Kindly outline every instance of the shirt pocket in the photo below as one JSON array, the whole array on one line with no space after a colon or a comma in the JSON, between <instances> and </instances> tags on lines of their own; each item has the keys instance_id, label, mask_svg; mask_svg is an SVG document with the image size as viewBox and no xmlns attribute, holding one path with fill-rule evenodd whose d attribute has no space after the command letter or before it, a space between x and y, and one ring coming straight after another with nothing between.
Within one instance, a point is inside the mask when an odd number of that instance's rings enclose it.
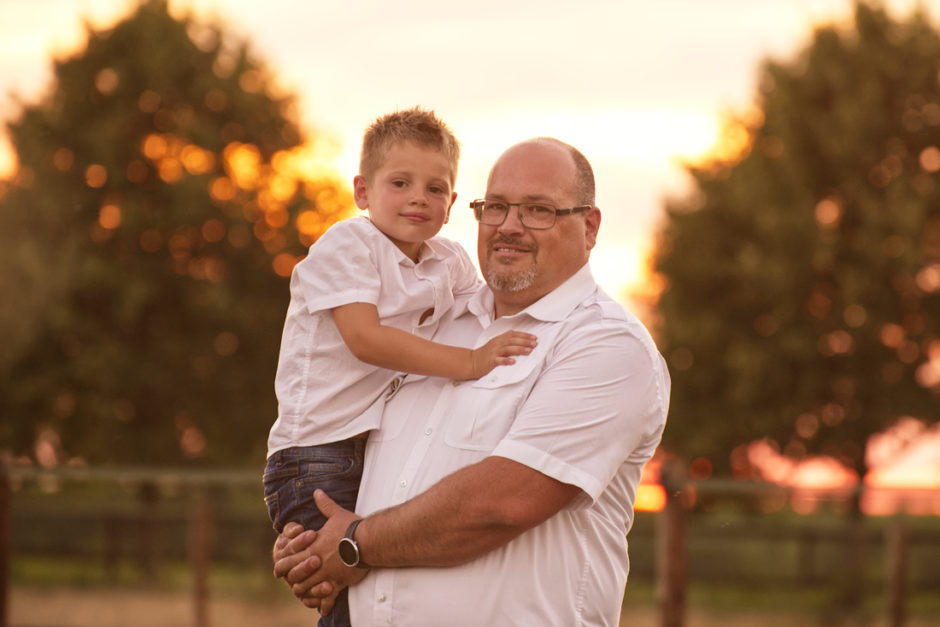
<instances>
[{"instance_id":1,"label":"shirt pocket","mask_svg":"<svg viewBox=\"0 0 940 627\"><path fill-rule=\"evenodd\" d=\"M491 452L510 430L518 410L531 387L542 360L534 353L524 358L517 358L517 363L510 366L499 366L481 379L460 383L452 399L453 410L444 430L444 441L449 446L465 450Z\"/></svg>"}]
</instances>

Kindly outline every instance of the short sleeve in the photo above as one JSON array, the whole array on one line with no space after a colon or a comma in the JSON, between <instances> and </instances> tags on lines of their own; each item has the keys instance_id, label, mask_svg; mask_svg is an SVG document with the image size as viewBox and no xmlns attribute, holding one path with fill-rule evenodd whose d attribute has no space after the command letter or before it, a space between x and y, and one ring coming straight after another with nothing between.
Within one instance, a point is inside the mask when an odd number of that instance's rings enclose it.
<instances>
[{"instance_id":1,"label":"short sleeve","mask_svg":"<svg viewBox=\"0 0 940 627\"><path fill-rule=\"evenodd\" d=\"M660 439L665 421L663 382L658 354L652 354L644 342L626 332L622 325L608 323L594 329L577 329L564 337L555 348L551 362L543 372L516 417L508 433L497 446L493 454L513 459L563 482L578 486L593 500L597 499L624 462L643 463L651 457Z\"/></svg>"},{"instance_id":2,"label":"short sleeve","mask_svg":"<svg viewBox=\"0 0 940 627\"><path fill-rule=\"evenodd\" d=\"M310 247L307 257L295 266L291 281L291 293L301 295L309 312L313 313L356 302L377 304L381 287L380 276L374 238L369 238L366 231L353 219L337 223L326 232Z\"/></svg>"}]
</instances>

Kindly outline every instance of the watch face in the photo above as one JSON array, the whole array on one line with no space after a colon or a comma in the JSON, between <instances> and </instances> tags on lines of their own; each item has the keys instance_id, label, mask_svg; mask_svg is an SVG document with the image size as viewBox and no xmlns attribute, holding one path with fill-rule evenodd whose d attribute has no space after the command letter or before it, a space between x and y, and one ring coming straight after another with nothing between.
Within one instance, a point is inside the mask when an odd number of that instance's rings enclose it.
<instances>
[{"instance_id":1,"label":"watch face","mask_svg":"<svg viewBox=\"0 0 940 627\"><path fill-rule=\"evenodd\" d=\"M359 557L358 548L353 540L344 537L340 541L338 547L338 552L340 557L344 564L351 567L355 567L359 561Z\"/></svg>"}]
</instances>

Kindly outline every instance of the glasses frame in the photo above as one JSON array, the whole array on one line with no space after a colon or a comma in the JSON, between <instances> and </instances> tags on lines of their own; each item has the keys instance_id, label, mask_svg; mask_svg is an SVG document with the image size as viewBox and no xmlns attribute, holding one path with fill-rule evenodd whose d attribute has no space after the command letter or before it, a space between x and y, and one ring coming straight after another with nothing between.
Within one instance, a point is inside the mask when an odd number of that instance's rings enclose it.
<instances>
[{"instance_id":1,"label":"glasses frame","mask_svg":"<svg viewBox=\"0 0 940 627\"><path fill-rule=\"evenodd\" d=\"M526 228L536 230L546 230L551 228L556 224L558 215L565 215L589 211L594 205L581 205L573 207L560 209L549 203L541 202L516 202L490 201L506 205L508 208L504 215L502 220L498 223L482 222L482 215L484 206L487 202L486 199L477 199L470 202L470 208L474 210L474 215L477 221L488 226L500 226L504 223L510 212L511 207L517 206L517 215L521 224ZM539 205L554 208L554 215L552 223L546 226L530 226L525 223L520 208L523 205Z\"/></svg>"}]
</instances>

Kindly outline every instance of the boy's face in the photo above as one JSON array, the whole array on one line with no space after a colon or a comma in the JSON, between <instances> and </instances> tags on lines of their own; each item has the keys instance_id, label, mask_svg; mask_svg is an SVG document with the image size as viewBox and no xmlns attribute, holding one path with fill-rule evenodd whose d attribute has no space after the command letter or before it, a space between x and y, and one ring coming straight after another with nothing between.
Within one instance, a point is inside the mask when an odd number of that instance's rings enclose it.
<instances>
[{"instance_id":1,"label":"boy's face","mask_svg":"<svg viewBox=\"0 0 940 627\"><path fill-rule=\"evenodd\" d=\"M448 218L450 209L456 198L451 182L452 170L449 161L440 151L405 140L389 146L382 164L369 179L361 175L354 178L354 199L360 209L368 209L371 221L405 254L416 262L423 242L437 234Z\"/></svg>"}]
</instances>

